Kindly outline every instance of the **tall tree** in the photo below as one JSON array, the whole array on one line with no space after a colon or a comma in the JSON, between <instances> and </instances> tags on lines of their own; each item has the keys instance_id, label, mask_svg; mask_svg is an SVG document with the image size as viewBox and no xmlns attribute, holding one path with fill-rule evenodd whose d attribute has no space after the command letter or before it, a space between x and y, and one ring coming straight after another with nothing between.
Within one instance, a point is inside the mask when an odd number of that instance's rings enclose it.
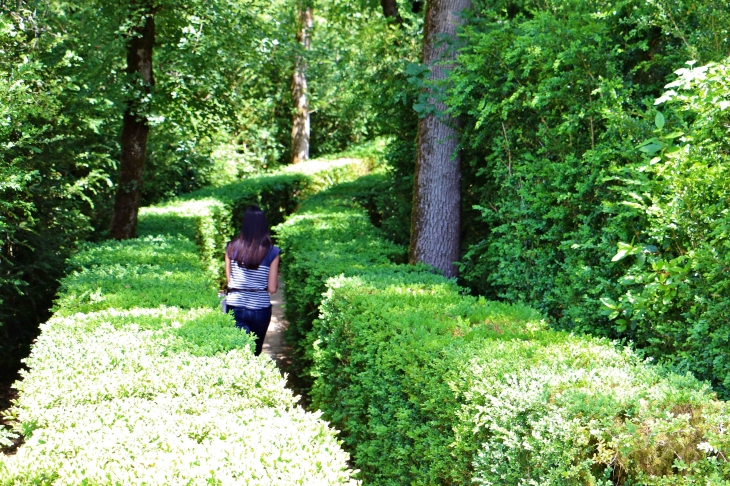
<instances>
[{"instance_id":1,"label":"tall tree","mask_svg":"<svg viewBox=\"0 0 730 486\"><path fill-rule=\"evenodd\" d=\"M310 48L310 35L313 24L313 15L311 6L304 1L298 1L297 42L304 54L300 51L296 58L292 80L292 98L295 110L293 119L292 138L292 163L295 164L309 159L310 121L310 115L306 74L307 63L305 54Z\"/></svg>"},{"instance_id":2,"label":"tall tree","mask_svg":"<svg viewBox=\"0 0 730 486\"><path fill-rule=\"evenodd\" d=\"M396 24L401 25L403 22L403 20L399 13L398 8L397 0L381 0L380 2L382 7L384 16L389 19L392 19Z\"/></svg>"},{"instance_id":3,"label":"tall tree","mask_svg":"<svg viewBox=\"0 0 730 486\"><path fill-rule=\"evenodd\" d=\"M460 186L461 176L460 159L457 150L458 142L457 121L446 113L443 95L439 93L457 54L445 40L452 38L461 22L461 13L470 7L472 0L430 0L427 5L424 30L423 53L423 63L430 69L429 80L427 84L429 108L426 115L419 120L416 163L409 257L411 263L424 262L440 270L448 277L458 276L458 270L454 263L459 259L460 241Z\"/></svg>"},{"instance_id":4,"label":"tall tree","mask_svg":"<svg viewBox=\"0 0 730 486\"><path fill-rule=\"evenodd\" d=\"M151 0L140 0L133 11L141 16L141 21L131 30L127 47L127 73L130 77L130 95L123 118L121 141L121 154L119 179L110 229L110 237L118 239L136 238L136 231L148 137L150 131L146 107L154 82L152 60L153 48L155 40L155 10Z\"/></svg>"}]
</instances>

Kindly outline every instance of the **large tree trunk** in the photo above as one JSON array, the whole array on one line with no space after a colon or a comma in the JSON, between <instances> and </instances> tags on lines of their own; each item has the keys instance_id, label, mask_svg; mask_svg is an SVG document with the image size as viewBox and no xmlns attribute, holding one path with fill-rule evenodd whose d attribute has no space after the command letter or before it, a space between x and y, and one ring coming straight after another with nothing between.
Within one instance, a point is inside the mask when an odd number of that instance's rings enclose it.
<instances>
[{"instance_id":1,"label":"large tree trunk","mask_svg":"<svg viewBox=\"0 0 730 486\"><path fill-rule=\"evenodd\" d=\"M292 138L292 163L296 164L309 159L310 119L309 105L307 91L306 68L306 57L299 55L296 59L292 81L292 97L295 110L293 119ZM313 16L311 7L300 5L297 32L297 41L305 52L310 49L310 31L313 25Z\"/></svg>"},{"instance_id":2,"label":"large tree trunk","mask_svg":"<svg viewBox=\"0 0 730 486\"><path fill-rule=\"evenodd\" d=\"M152 63L152 57L155 35L154 12L151 1L145 1L137 9L145 16L143 24L132 30L127 49L127 72L134 80L129 87L134 91L140 90L143 95L128 99L123 119L121 139L121 155L119 179L110 229L110 237L117 239L135 238L141 194L141 189L149 127L145 106L146 101L140 100L150 94L154 83Z\"/></svg>"},{"instance_id":3,"label":"large tree trunk","mask_svg":"<svg viewBox=\"0 0 730 486\"><path fill-rule=\"evenodd\" d=\"M471 0L430 0L427 4L424 33L423 61L430 69L430 103L435 110L419 120L418 139L409 258L411 263L424 262L440 270L448 277L458 276L458 270L454 263L458 261L460 248L460 183L461 179L460 158L457 152L458 138L456 120L445 114L446 107L437 91L441 88L432 84L446 79L450 67L448 61L454 61L456 54L443 39L454 37L456 29L461 22L460 14L471 5Z\"/></svg>"},{"instance_id":4,"label":"large tree trunk","mask_svg":"<svg viewBox=\"0 0 730 486\"><path fill-rule=\"evenodd\" d=\"M380 2L382 7L384 16L389 19L400 25L403 23L403 20L399 13L398 9L397 0L381 0Z\"/></svg>"}]
</instances>

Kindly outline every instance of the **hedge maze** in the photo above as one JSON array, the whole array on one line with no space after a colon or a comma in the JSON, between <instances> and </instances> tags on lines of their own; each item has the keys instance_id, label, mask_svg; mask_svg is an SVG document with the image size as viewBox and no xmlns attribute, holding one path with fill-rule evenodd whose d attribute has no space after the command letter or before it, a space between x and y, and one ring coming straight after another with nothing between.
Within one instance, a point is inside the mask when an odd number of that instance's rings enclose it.
<instances>
[{"instance_id":1,"label":"hedge maze","mask_svg":"<svg viewBox=\"0 0 730 486\"><path fill-rule=\"evenodd\" d=\"M616 485L727 485L730 413L705 384L688 375L675 374L610 341L550 330L534 309L479 299L425 266L404 265L405 249L387 240L368 215L383 174L365 175L363 165L330 161L203 191L142 211L138 240L88 244L71 259L52 319L46 323L29 359L12 414L26 442L14 456L0 456L0 485L41 484L347 484ZM269 358L252 356L250 339L219 311L216 291L223 275L219 254L242 211L249 203L261 204L275 223L286 285L288 333L302 377L309 383L314 414L303 411Z\"/></svg>"},{"instance_id":2,"label":"hedge maze","mask_svg":"<svg viewBox=\"0 0 730 486\"><path fill-rule=\"evenodd\" d=\"M220 313L217 295L221 273L221 245L233 233L234 217L250 203L261 203L277 221L294 208L302 196L352 176L358 167L334 163L304 166L312 173L280 173L201 192L140 212L139 239L88 244L68 262L69 273L62 283L52 318L45 324L26 364L29 369L17 385L20 396L10 411L25 442L13 456L0 456L0 485L56 484L355 484L346 453L340 448L336 434L317 414L302 410L271 359L253 356L249 336L235 328L231 316Z\"/></svg>"}]
</instances>

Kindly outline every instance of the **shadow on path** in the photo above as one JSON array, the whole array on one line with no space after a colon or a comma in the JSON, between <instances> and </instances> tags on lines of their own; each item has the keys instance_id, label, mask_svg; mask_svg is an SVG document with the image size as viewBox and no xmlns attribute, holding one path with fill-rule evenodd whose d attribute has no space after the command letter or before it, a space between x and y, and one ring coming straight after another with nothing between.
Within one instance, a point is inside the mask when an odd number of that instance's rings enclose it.
<instances>
[{"instance_id":1,"label":"shadow on path","mask_svg":"<svg viewBox=\"0 0 730 486\"><path fill-rule=\"evenodd\" d=\"M10 420L6 420L3 416L4 412L12 406L12 401L17 398L17 391L11 385L20 377L18 373L8 373L0 376L0 428L11 425ZM0 451L6 455L12 455L16 453L17 449L24 441L24 437L20 437L12 440L13 445L6 447L0 446Z\"/></svg>"},{"instance_id":2,"label":"shadow on path","mask_svg":"<svg viewBox=\"0 0 730 486\"><path fill-rule=\"evenodd\" d=\"M284 337L284 332L289 325L284 316L284 284L280 277L279 282L278 291L271 296L272 310L272 318L264 341L263 352L274 360L280 370L287 379L287 387L301 397L300 403L306 410L309 405L309 398L302 382L296 378L297 374L293 372L296 366L292 358L291 348L286 343Z\"/></svg>"}]
</instances>

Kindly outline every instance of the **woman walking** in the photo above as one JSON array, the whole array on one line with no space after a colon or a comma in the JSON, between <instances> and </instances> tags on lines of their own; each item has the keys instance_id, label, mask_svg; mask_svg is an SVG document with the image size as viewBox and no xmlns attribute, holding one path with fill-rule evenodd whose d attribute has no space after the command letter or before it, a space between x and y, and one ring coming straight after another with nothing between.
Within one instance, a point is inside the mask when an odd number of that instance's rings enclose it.
<instances>
[{"instance_id":1,"label":"woman walking","mask_svg":"<svg viewBox=\"0 0 730 486\"><path fill-rule=\"evenodd\" d=\"M272 311L270 295L276 292L278 285L278 270L280 249L272 244L269 224L263 211L258 206L250 206L244 214L241 231L238 238L228 243L225 255L226 273L228 292L226 300L228 307L232 309L237 327L255 335L255 356L261 355L264 339L271 319Z\"/></svg>"}]
</instances>

